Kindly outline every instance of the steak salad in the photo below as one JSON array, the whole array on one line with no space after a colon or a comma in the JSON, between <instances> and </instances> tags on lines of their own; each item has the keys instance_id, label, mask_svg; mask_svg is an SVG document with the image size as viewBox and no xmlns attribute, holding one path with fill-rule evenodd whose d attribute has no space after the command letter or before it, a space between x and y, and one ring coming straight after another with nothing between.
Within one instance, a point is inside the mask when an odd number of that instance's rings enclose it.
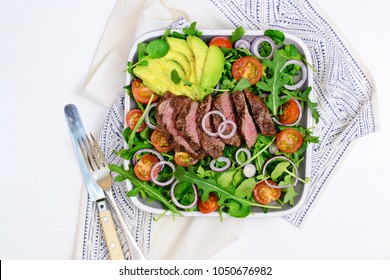
<instances>
[{"instance_id":1,"label":"steak salad","mask_svg":"<svg viewBox=\"0 0 390 280\"><path fill-rule=\"evenodd\" d=\"M307 85L308 73L312 68L294 44L286 44L284 32L270 29L253 38L246 37L242 27L237 28L230 36L216 36L206 39L196 27L196 22L179 32L168 30L159 38L137 45L137 60L128 62L128 71L132 78L131 83L124 88L137 106L126 110L126 127L123 133L126 145L122 150L115 152L130 164L125 166L109 165L117 181L130 180L132 189L127 196L137 196L159 202L164 209L180 216L184 213L196 211L206 214L214 212L225 213L234 217L246 217L257 211L276 211L296 205L297 186L308 184L309 178L301 178L299 172L309 144L318 142L318 138L312 135L312 128L303 127L303 118L309 111L315 121L319 122L318 105L310 100L311 87Z\"/></svg>"}]
</instances>

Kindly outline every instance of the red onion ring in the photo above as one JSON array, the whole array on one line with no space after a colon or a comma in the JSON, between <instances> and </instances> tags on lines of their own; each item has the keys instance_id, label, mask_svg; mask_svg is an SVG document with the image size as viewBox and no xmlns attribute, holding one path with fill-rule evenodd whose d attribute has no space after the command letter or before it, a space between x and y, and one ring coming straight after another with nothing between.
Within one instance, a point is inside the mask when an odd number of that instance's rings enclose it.
<instances>
[{"instance_id":1,"label":"red onion ring","mask_svg":"<svg viewBox=\"0 0 390 280\"><path fill-rule=\"evenodd\" d=\"M277 144L274 142L269 146L268 150L270 154L275 154L278 150Z\"/></svg>"},{"instance_id":2,"label":"red onion ring","mask_svg":"<svg viewBox=\"0 0 390 280\"><path fill-rule=\"evenodd\" d=\"M152 104L151 105L148 109L145 116L145 122L148 127L153 130L157 127L150 122L149 114L151 109L157 106L157 102L156 102Z\"/></svg>"},{"instance_id":3,"label":"red onion ring","mask_svg":"<svg viewBox=\"0 0 390 280\"><path fill-rule=\"evenodd\" d=\"M291 160L284 156L280 155L276 156L275 156L269 159L264 163L262 171L262 175L265 176L266 171L266 167L267 167L269 163L277 159L281 159L285 161L287 161L292 164L296 177L295 175L295 180L294 184L292 184L285 186L278 186L272 185L265 180L265 183L269 186L273 188L288 188L297 184L298 180L298 171L296 166Z\"/></svg>"},{"instance_id":4,"label":"red onion ring","mask_svg":"<svg viewBox=\"0 0 390 280\"><path fill-rule=\"evenodd\" d=\"M172 168L173 173L174 173L176 169L174 164L168 161L160 161L154 165L153 166L151 170L151 175L150 173L151 181L154 183L159 186L163 186L162 187L169 185L173 182L175 178L174 177L172 173L172 177L168 180L164 182L162 182L158 181L156 177L159 173L161 171L156 172L158 167L159 168L162 165L163 168L166 164L167 165Z\"/></svg>"},{"instance_id":5,"label":"red onion ring","mask_svg":"<svg viewBox=\"0 0 390 280\"><path fill-rule=\"evenodd\" d=\"M231 162L229 158L222 156L216 159L211 160L210 165L210 169L216 172L222 172L226 170L231 167ZM215 165L217 161L227 163L224 166L219 168L215 166Z\"/></svg>"},{"instance_id":6,"label":"red onion ring","mask_svg":"<svg viewBox=\"0 0 390 280\"><path fill-rule=\"evenodd\" d=\"M192 184L193 189L195 194L195 198L193 202L189 205L184 205L178 202L174 193L178 181L176 180L171 187L170 191L171 199L172 197L172 202L178 207L184 209L190 209L196 206L198 202L198 192L196 187L195 184Z\"/></svg>"},{"instance_id":7,"label":"red onion ring","mask_svg":"<svg viewBox=\"0 0 390 280\"><path fill-rule=\"evenodd\" d=\"M157 156L160 161L162 161L164 160L161 154L155 150L147 148L143 148L145 149L141 149L135 152L133 156L132 161L135 167L138 161L137 160L137 156L142 153L151 153Z\"/></svg>"},{"instance_id":8,"label":"red onion ring","mask_svg":"<svg viewBox=\"0 0 390 280\"><path fill-rule=\"evenodd\" d=\"M300 121L302 117L302 111L303 113L302 107L299 101L293 98L290 98L290 100L292 100L297 104L299 111L299 115L297 119L294 123L290 124L283 124L275 117L272 119L278 124L284 126L293 126L297 125Z\"/></svg>"},{"instance_id":9,"label":"red onion ring","mask_svg":"<svg viewBox=\"0 0 390 280\"><path fill-rule=\"evenodd\" d=\"M206 127L206 121L209 116L213 114L216 114L220 116L223 120L224 123L226 121L226 117L223 114L223 113L217 110L213 110L208 112L203 116L201 124L203 131L210 136L214 137L218 136L218 132L213 132L209 131Z\"/></svg>"},{"instance_id":10,"label":"red onion ring","mask_svg":"<svg viewBox=\"0 0 390 280\"><path fill-rule=\"evenodd\" d=\"M308 74L307 71L306 65L302 62L298 60L288 60L281 70L281 71L285 70L283 69L289 65L294 64L300 66L302 75L300 80L296 83L293 85L285 85L284 87L289 90L293 90L298 89L303 86L304 83L306 82Z\"/></svg>"},{"instance_id":11,"label":"red onion ring","mask_svg":"<svg viewBox=\"0 0 390 280\"><path fill-rule=\"evenodd\" d=\"M236 41L234 45L234 48L238 49L242 48L246 49L250 49L251 44L250 43L248 40L242 39L240 39Z\"/></svg>"},{"instance_id":12,"label":"red onion ring","mask_svg":"<svg viewBox=\"0 0 390 280\"><path fill-rule=\"evenodd\" d=\"M218 127L217 133L220 138L224 139L228 139L232 137L236 134L237 130L237 124L230 120L225 120L223 123L222 121ZM230 124L232 127L232 129L230 133L228 134L223 134L223 133L226 129L227 124Z\"/></svg>"},{"instance_id":13,"label":"red onion ring","mask_svg":"<svg viewBox=\"0 0 390 280\"><path fill-rule=\"evenodd\" d=\"M263 35L259 35L261 36L258 36L253 40L251 45L250 50L252 53L254 55L261 59L266 59L264 58L271 59L272 59L274 54L275 48L275 44L273 40L269 37ZM259 49L260 45L262 42L266 42L270 44L271 48L271 53L266 57L261 56L259 52Z\"/></svg>"},{"instance_id":14,"label":"red onion ring","mask_svg":"<svg viewBox=\"0 0 390 280\"><path fill-rule=\"evenodd\" d=\"M243 169L243 174L248 178L255 176L256 172L256 166L250 163L248 164L246 164Z\"/></svg>"},{"instance_id":15,"label":"red onion ring","mask_svg":"<svg viewBox=\"0 0 390 280\"><path fill-rule=\"evenodd\" d=\"M240 165L241 165L251 158L251 151L250 153L249 149L245 148L241 148L237 150L235 154L235 159L239 166ZM244 162L241 162L238 158L238 157L241 152L244 152L245 153L247 158L246 159Z\"/></svg>"}]
</instances>

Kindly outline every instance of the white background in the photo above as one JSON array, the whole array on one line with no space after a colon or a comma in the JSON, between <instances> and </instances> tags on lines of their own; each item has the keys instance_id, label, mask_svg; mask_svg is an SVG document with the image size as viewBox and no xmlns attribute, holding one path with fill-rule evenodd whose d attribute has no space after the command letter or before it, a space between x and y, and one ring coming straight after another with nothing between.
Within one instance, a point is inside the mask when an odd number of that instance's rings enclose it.
<instances>
[{"instance_id":1,"label":"white background","mask_svg":"<svg viewBox=\"0 0 390 280\"><path fill-rule=\"evenodd\" d=\"M83 118L84 126L94 133L98 132L108 109L82 96L81 91L96 48L116 0L48 1L0 0L0 92L1 96L0 137L1 156L0 163L0 259L72 259L74 255L82 179L73 151L63 113L64 106L69 103L76 103ZM369 74L375 82L375 95L380 123L377 132L356 141L320 199L303 229L297 229L282 219L250 219L245 222L241 238L211 257L215 259L390 259L390 185L388 179L390 172L389 147L390 117L389 35L388 28L390 1L386 0L316 0L323 11L332 21L331 25L349 42L355 56L363 60Z\"/></svg>"}]
</instances>

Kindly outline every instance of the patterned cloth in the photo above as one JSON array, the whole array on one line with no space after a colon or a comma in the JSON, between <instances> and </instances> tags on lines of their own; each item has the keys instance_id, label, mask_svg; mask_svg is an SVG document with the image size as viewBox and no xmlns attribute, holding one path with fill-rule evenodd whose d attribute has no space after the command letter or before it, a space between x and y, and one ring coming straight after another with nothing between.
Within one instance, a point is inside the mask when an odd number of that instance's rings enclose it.
<instances>
[{"instance_id":1,"label":"patterned cloth","mask_svg":"<svg viewBox=\"0 0 390 280\"><path fill-rule=\"evenodd\" d=\"M332 173L338 166L349 145L353 140L375 131L375 125L372 104L372 85L346 47L341 39L323 17L316 11L308 0L210 0L220 11L222 15L229 19L235 26L241 25L246 29L279 29L301 38L307 45L311 53L313 65L316 70L314 77L313 101L319 103L320 121L316 126L314 133L319 136L320 143L311 146L312 150L312 167L310 176L309 193L304 205L298 212L283 217L297 227L301 227ZM139 210L126 197L127 189L125 183L115 183L113 187L114 197L127 221L135 239L145 254L149 255L152 215ZM122 138L124 107L124 92L112 106L106 118L99 137L100 144L110 163L119 164L121 160L112 153L124 146ZM98 219L97 212L93 203L88 199L87 203L83 210L85 214L82 218L84 222L82 241L82 259L108 259L108 253ZM123 232L118 228L120 239L124 247L126 257L130 258L128 249L125 244ZM173 27L178 27L186 22L180 18ZM114 222L116 217L113 212Z\"/></svg>"}]
</instances>

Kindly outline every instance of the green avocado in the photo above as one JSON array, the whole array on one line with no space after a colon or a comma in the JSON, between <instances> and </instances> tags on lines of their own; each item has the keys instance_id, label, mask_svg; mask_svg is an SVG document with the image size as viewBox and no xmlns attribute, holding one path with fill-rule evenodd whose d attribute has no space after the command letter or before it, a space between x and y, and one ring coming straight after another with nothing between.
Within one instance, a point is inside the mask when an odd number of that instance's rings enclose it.
<instances>
[{"instance_id":1,"label":"green avocado","mask_svg":"<svg viewBox=\"0 0 390 280\"><path fill-rule=\"evenodd\" d=\"M190 79L191 73L191 66L189 61L185 55L181 53L170 49L167 54L163 57L164 59L171 60L176 62L180 65L184 72L184 73L182 76L180 72L179 73L180 77L185 79L188 80Z\"/></svg>"},{"instance_id":2,"label":"green avocado","mask_svg":"<svg viewBox=\"0 0 390 280\"><path fill-rule=\"evenodd\" d=\"M207 45L203 40L198 37L194 36L188 36L186 40L188 45L192 51L194 55L195 61L195 65L196 73L198 80L199 83L202 76L205 63L206 59L208 50L208 46Z\"/></svg>"},{"instance_id":3,"label":"green avocado","mask_svg":"<svg viewBox=\"0 0 390 280\"><path fill-rule=\"evenodd\" d=\"M201 77L201 86L203 90L199 100L201 100L208 94L210 94L218 83L221 78L224 67L225 60L224 55L221 49L216 46L212 45L208 47L207 57L205 63L204 70Z\"/></svg>"},{"instance_id":4,"label":"green avocado","mask_svg":"<svg viewBox=\"0 0 390 280\"><path fill-rule=\"evenodd\" d=\"M194 54L191 49L188 45L186 40L181 39L173 37L167 37L166 40L169 46L170 50L176 51L182 53L188 60L190 64L191 68L191 73L189 79L189 81L196 84L199 82L197 78L196 71L195 57Z\"/></svg>"}]
</instances>

